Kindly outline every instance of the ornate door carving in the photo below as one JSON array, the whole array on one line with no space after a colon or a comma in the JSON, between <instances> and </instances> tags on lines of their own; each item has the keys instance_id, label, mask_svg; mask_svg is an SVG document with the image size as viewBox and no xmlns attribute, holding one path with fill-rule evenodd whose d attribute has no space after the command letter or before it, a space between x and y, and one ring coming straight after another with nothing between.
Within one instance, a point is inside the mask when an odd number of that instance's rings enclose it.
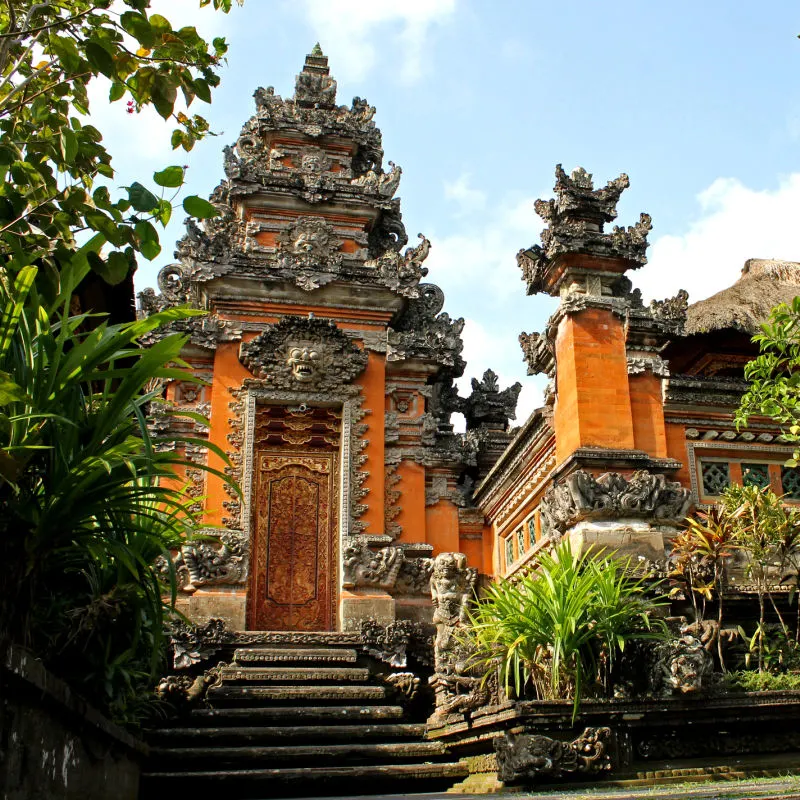
<instances>
[{"instance_id":1,"label":"ornate door carving","mask_svg":"<svg viewBox=\"0 0 800 800\"><path fill-rule=\"evenodd\" d=\"M336 617L337 553L337 448L333 448L339 415L318 408L301 418L273 407L261 413L257 427L253 495L254 567L251 572L248 612L248 627L259 630L334 630Z\"/></svg>"},{"instance_id":2,"label":"ornate door carving","mask_svg":"<svg viewBox=\"0 0 800 800\"><path fill-rule=\"evenodd\" d=\"M258 455L255 500L255 537L256 567L253 578L250 628L262 630L330 630L335 628L335 601L334 580L337 572L334 501L334 454L272 454L261 451Z\"/></svg>"}]
</instances>

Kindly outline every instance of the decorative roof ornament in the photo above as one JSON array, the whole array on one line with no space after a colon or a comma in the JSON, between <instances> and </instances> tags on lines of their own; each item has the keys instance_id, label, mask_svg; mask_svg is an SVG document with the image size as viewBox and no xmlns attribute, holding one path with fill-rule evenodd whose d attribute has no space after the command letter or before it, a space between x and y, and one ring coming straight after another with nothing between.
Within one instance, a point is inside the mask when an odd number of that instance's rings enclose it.
<instances>
[{"instance_id":1,"label":"decorative roof ornament","mask_svg":"<svg viewBox=\"0 0 800 800\"><path fill-rule=\"evenodd\" d=\"M637 224L625 228L616 225L611 232L604 232L604 225L611 222L617 217L616 205L622 193L629 185L628 176L624 173L601 188L595 190L591 174L579 166L568 176L559 163L556 167L555 199L535 201L535 211L547 224L541 235L541 244L519 251L517 260L527 286L527 294L546 292L557 295L570 267L578 267L577 262L568 256L582 255L605 259L603 264L583 265L582 272L604 272L618 275L629 269L636 269L646 263L647 235L652 226L650 216L642 213Z\"/></svg>"},{"instance_id":2,"label":"decorative roof ornament","mask_svg":"<svg viewBox=\"0 0 800 800\"><path fill-rule=\"evenodd\" d=\"M294 101L298 106L312 108L334 108L336 104L336 95L337 83L330 75L327 58L323 53L318 41L311 52L306 57L303 69L296 77Z\"/></svg>"}]
</instances>

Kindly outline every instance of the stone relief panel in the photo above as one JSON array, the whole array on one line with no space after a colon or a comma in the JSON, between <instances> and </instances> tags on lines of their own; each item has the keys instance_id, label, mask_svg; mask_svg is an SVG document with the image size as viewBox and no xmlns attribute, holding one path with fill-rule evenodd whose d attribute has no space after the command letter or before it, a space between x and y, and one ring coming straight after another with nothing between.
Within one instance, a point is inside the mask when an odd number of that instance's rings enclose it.
<instances>
[{"instance_id":1,"label":"stone relief panel","mask_svg":"<svg viewBox=\"0 0 800 800\"><path fill-rule=\"evenodd\" d=\"M669 482L663 474L652 474L646 470L638 470L629 479L617 473L606 473L596 478L585 470L577 470L565 478L561 483L550 486L546 492L540 508L544 533L556 537L581 520L592 519L648 518L656 522L680 522L685 518L692 501L690 490L683 488L679 482Z\"/></svg>"},{"instance_id":2,"label":"stone relief panel","mask_svg":"<svg viewBox=\"0 0 800 800\"><path fill-rule=\"evenodd\" d=\"M240 362L267 385L277 390L314 391L339 389L353 381L366 367L369 355L357 346L331 321L313 318L284 317L281 321L252 340L240 346Z\"/></svg>"}]
</instances>

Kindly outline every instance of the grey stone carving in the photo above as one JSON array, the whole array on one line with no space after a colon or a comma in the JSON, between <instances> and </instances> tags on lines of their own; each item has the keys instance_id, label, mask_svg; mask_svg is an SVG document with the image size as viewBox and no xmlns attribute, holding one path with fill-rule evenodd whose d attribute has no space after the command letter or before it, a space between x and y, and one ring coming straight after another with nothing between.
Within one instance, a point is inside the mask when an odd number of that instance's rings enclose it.
<instances>
[{"instance_id":1,"label":"grey stone carving","mask_svg":"<svg viewBox=\"0 0 800 800\"><path fill-rule=\"evenodd\" d=\"M182 621L174 621L171 625L169 631L169 639L172 658L173 668L179 670L187 669L201 662L209 660L224 647L234 641L235 637L233 633L227 629L224 621L220 619L211 619L202 625L188 624Z\"/></svg>"},{"instance_id":2,"label":"grey stone carving","mask_svg":"<svg viewBox=\"0 0 800 800\"><path fill-rule=\"evenodd\" d=\"M694 635L690 628L684 628L679 636L660 644L656 649L654 662L650 676L652 692L658 696L670 697L674 694L685 694L697 692L706 686L713 672L713 658L708 645L713 645L713 638L705 642L700 636Z\"/></svg>"},{"instance_id":3,"label":"grey stone carving","mask_svg":"<svg viewBox=\"0 0 800 800\"><path fill-rule=\"evenodd\" d=\"M688 292L685 290L680 290L674 297L659 301L654 300L650 302L649 311L654 318L680 323L681 329L686 321L688 306Z\"/></svg>"},{"instance_id":4,"label":"grey stone carving","mask_svg":"<svg viewBox=\"0 0 800 800\"><path fill-rule=\"evenodd\" d=\"M312 391L331 390L347 385L365 369L368 358L367 353L355 345L331 320L287 316L251 341L240 345L240 360L248 369L274 389Z\"/></svg>"},{"instance_id":5,"label":"grey stone carving","mask_svg":"<svg viewBox=\"0 0 800 800\"><path fill-rule=\"evenodd\" d=\"M435 558L431 583L431 595L434 607L433 622L436 627L436 636L434 644L434 673L428 681L435 692L436 702L435 716L446 716L453 713L465 713L489 704L493 695L497 690L496 681L486 681L472 670L469 659L472 652L464 635L466 627L469 623L468 606L473 597L477 578L477 570L467 566L466 556L461 553L442 553Z\"/></svg>"},{"instance_id":6,"label":"grey stone carving","mask_svg":"<svg viewBox=\"0 0 800 800\"><path fill-rule=\"evenodd\" d=\"M295 87L295 103L302 107L331 107L335 106L337 83L330 75L327 63L318 42L306 59L304 69L297 77Z\"/></svg>"},{"instance_id":7,"label":"grey stone carving","mask_svg":"<svg viewBox=\"0 0 800 800\"><path fill-rule=\"evenodd\" d=\"M552 532L563 533L567 528L583 519L647 518L657 521L679 521L685 518L691 504L691 492L676 482L669 482L663 474L653 474L645 470L638 470L629 479L617 473L606 473L596 478L585 470L577 470L566 477L561 483L551 485L545 494L540 510L546 529Z\"/></svg>"},{"instance_id":8,"label":"grey stone carving","mask_svg":"<svg viewBox=\"0 0 800 800\"><path fill-rule=\"evenodd\" d=\"M299 218L278 234L278 256L277 265L282 268L291 269L301 267L313 267L326 272L342 263L343 255L339 250L342 240L335 235L333 227L325 218L317 216L305 216Z\"/></svg>"},{"instance_id":9,"label":"grey stone carving","mask_svg":"<svg viewBox=\"0 0 800 800\"><path fill-rule=\"evenodd\" d=\"M406 668L409 654L423 664L429 665L431 661L431 635L427 629L431 627L408 620L398 620L384 626L373 619L362 620L359 636L360 646L366 653L396 668Z\"/></svg>"},{"instance_id":10,"label":"grey stone carving","mask_svg":"<svg viewBox=\"0 0 800 800\"><path fill-rule=\"evenodd\" d=\"M518 398L522 387L518 381L504 390L499 389L498 377L493 370L489 369L484 372L481 382L473 378L471 382L472 392L462 403L462 408L466 421L467 431L482 427L498 428L506 431L509 425L509 421L517 418L515 413Z\"/></svg>"},{"instance_id":11,"label":"grey stone carving","mask_svg":"<svg viewBox=\"0 0 800 800\"><path fill-rule=\"evenodd\" d=\"M193 593L201 586L235 584L245 583L248 577L249 555L249 543L242 531L219 529L205 529L198 532L202 535L215 537L212 541L191 540L183 544L174 558L178 587L182 592Z\"/></svg>"},{"instance_id":12,"label":"grey stone carving","mask_svg":"<svg viewBox=\"0 0 800 800\"><path fill-rule=\"evenodd\" d=\"M362 539L354 538L345 546L343 556L343 587L348 588L376 587L397 594L427 594L430 587L430 580L433 568L431 559L422 557L409 558L405 556L402 548L390 546L374 550Z\"/></svg>"},{"instance_id":13,"label":"grey stone carving","mask_svg":"<svg viewBox=\"0 0 800 800\"><path fill-rule=\"evenodd\" d=\"M426 276L428 269L422 266L430 251L431 245L430 241L420 233L418 236L421 241L419 245L407 248L402 255L394 249L389 249L377 258L366 262L364 266L375 270L380 277L382 285L386 286L397 293L407 297L418 298L420 293L419 284L420 278Z\"/></svg>"},{"instance_id":14,"label":"grey stone carving","mask_svg":"<svg viewBox=\"0 0 800 800\"><path fill-rule=\"evenodd\" d=\"M519 336L519 343L523 353L523 360L528 364L527 375L534 375L543 373L552 379L555 375L556 364L552 342L546 334L536 332L529 334L523 331Z\"/></svg>"},{"instance_id":15,"label":"grey stone carving","mask_svg":"<svg viewBox=\"0 0 800 800\"><path fill-rule=\"evenodd\" d=\"M535 211L547 224L541 235L541 244L520 251L517 258L529 295L544 291L556 293L562 277L553 273L553 258L568 253L580 253L601 257L623 259L634 269L646 263L647 235L652 226L649 215L643 214L635 225L624 228L617 226L609 233L603 232L604 225L617 217L616 205L623 190L629 186L628 176L623 174L600 189L594 189L591 175L581 168L575 169L569 177L558 164L556 170L555 199L535 201ZM589 295L596 293L587 287ZM601 289L597 294L606 293Z\"/></svg>"},{"instance_id":16,"label":"grey stone carving","mask_svg":"<svg viewBox=\"0 0 800 800\"><path fill-rule=\"evenodd\" d=\"M186 713L203 702L209 689L222 683L222 668L226 665L220 664L196 676L186 674L178 675L169 675L160 679L155 689L155 693L158 698L172 706L179 713Z\"/></svg>"},{"instance_id":17,"label":"grey stone carving","mask_svg":"<svg viewBox=\"0 0 800 800\"><path fill-rule=\"evenodd\" d=\"M609 727L586 728L578 738L570 742L558 740L541 734L507 734L495 740L495 750L498 766L498 778L505 783L533 783L543 780L574 775L596 774L610 771L613 767L610 754L611 732Z\"/></svg>"}]
</instances>

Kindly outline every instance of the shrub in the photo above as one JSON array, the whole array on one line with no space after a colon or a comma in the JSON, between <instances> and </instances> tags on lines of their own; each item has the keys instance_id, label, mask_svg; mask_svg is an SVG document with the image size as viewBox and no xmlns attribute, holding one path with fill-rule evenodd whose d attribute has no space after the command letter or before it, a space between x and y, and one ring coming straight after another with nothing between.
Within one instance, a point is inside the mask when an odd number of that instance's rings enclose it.
<instances>
[{"instance_id":1,"label":"shrub","mask_svg":"<svg viewBox=\"0 0 800 800\"><path fill-rule=\"evenodd\" d=\"M611 693L615 667L627 644L635 641L663 639L668 635L664 621L653 617L653 611L663 603L647 595L647 581L630 577L629 563L616 560L612 555L573 551L568 541L561 541L551 553L540 556L537 571L516 581L501 581L489 587L483 600L471 612L471 636L476 653L473 660L488 674L498 669L507 691L512 689L520 697L529 685L539 699L573 699L575 712L587 689Z\"/></svg>"}]
</instances>

